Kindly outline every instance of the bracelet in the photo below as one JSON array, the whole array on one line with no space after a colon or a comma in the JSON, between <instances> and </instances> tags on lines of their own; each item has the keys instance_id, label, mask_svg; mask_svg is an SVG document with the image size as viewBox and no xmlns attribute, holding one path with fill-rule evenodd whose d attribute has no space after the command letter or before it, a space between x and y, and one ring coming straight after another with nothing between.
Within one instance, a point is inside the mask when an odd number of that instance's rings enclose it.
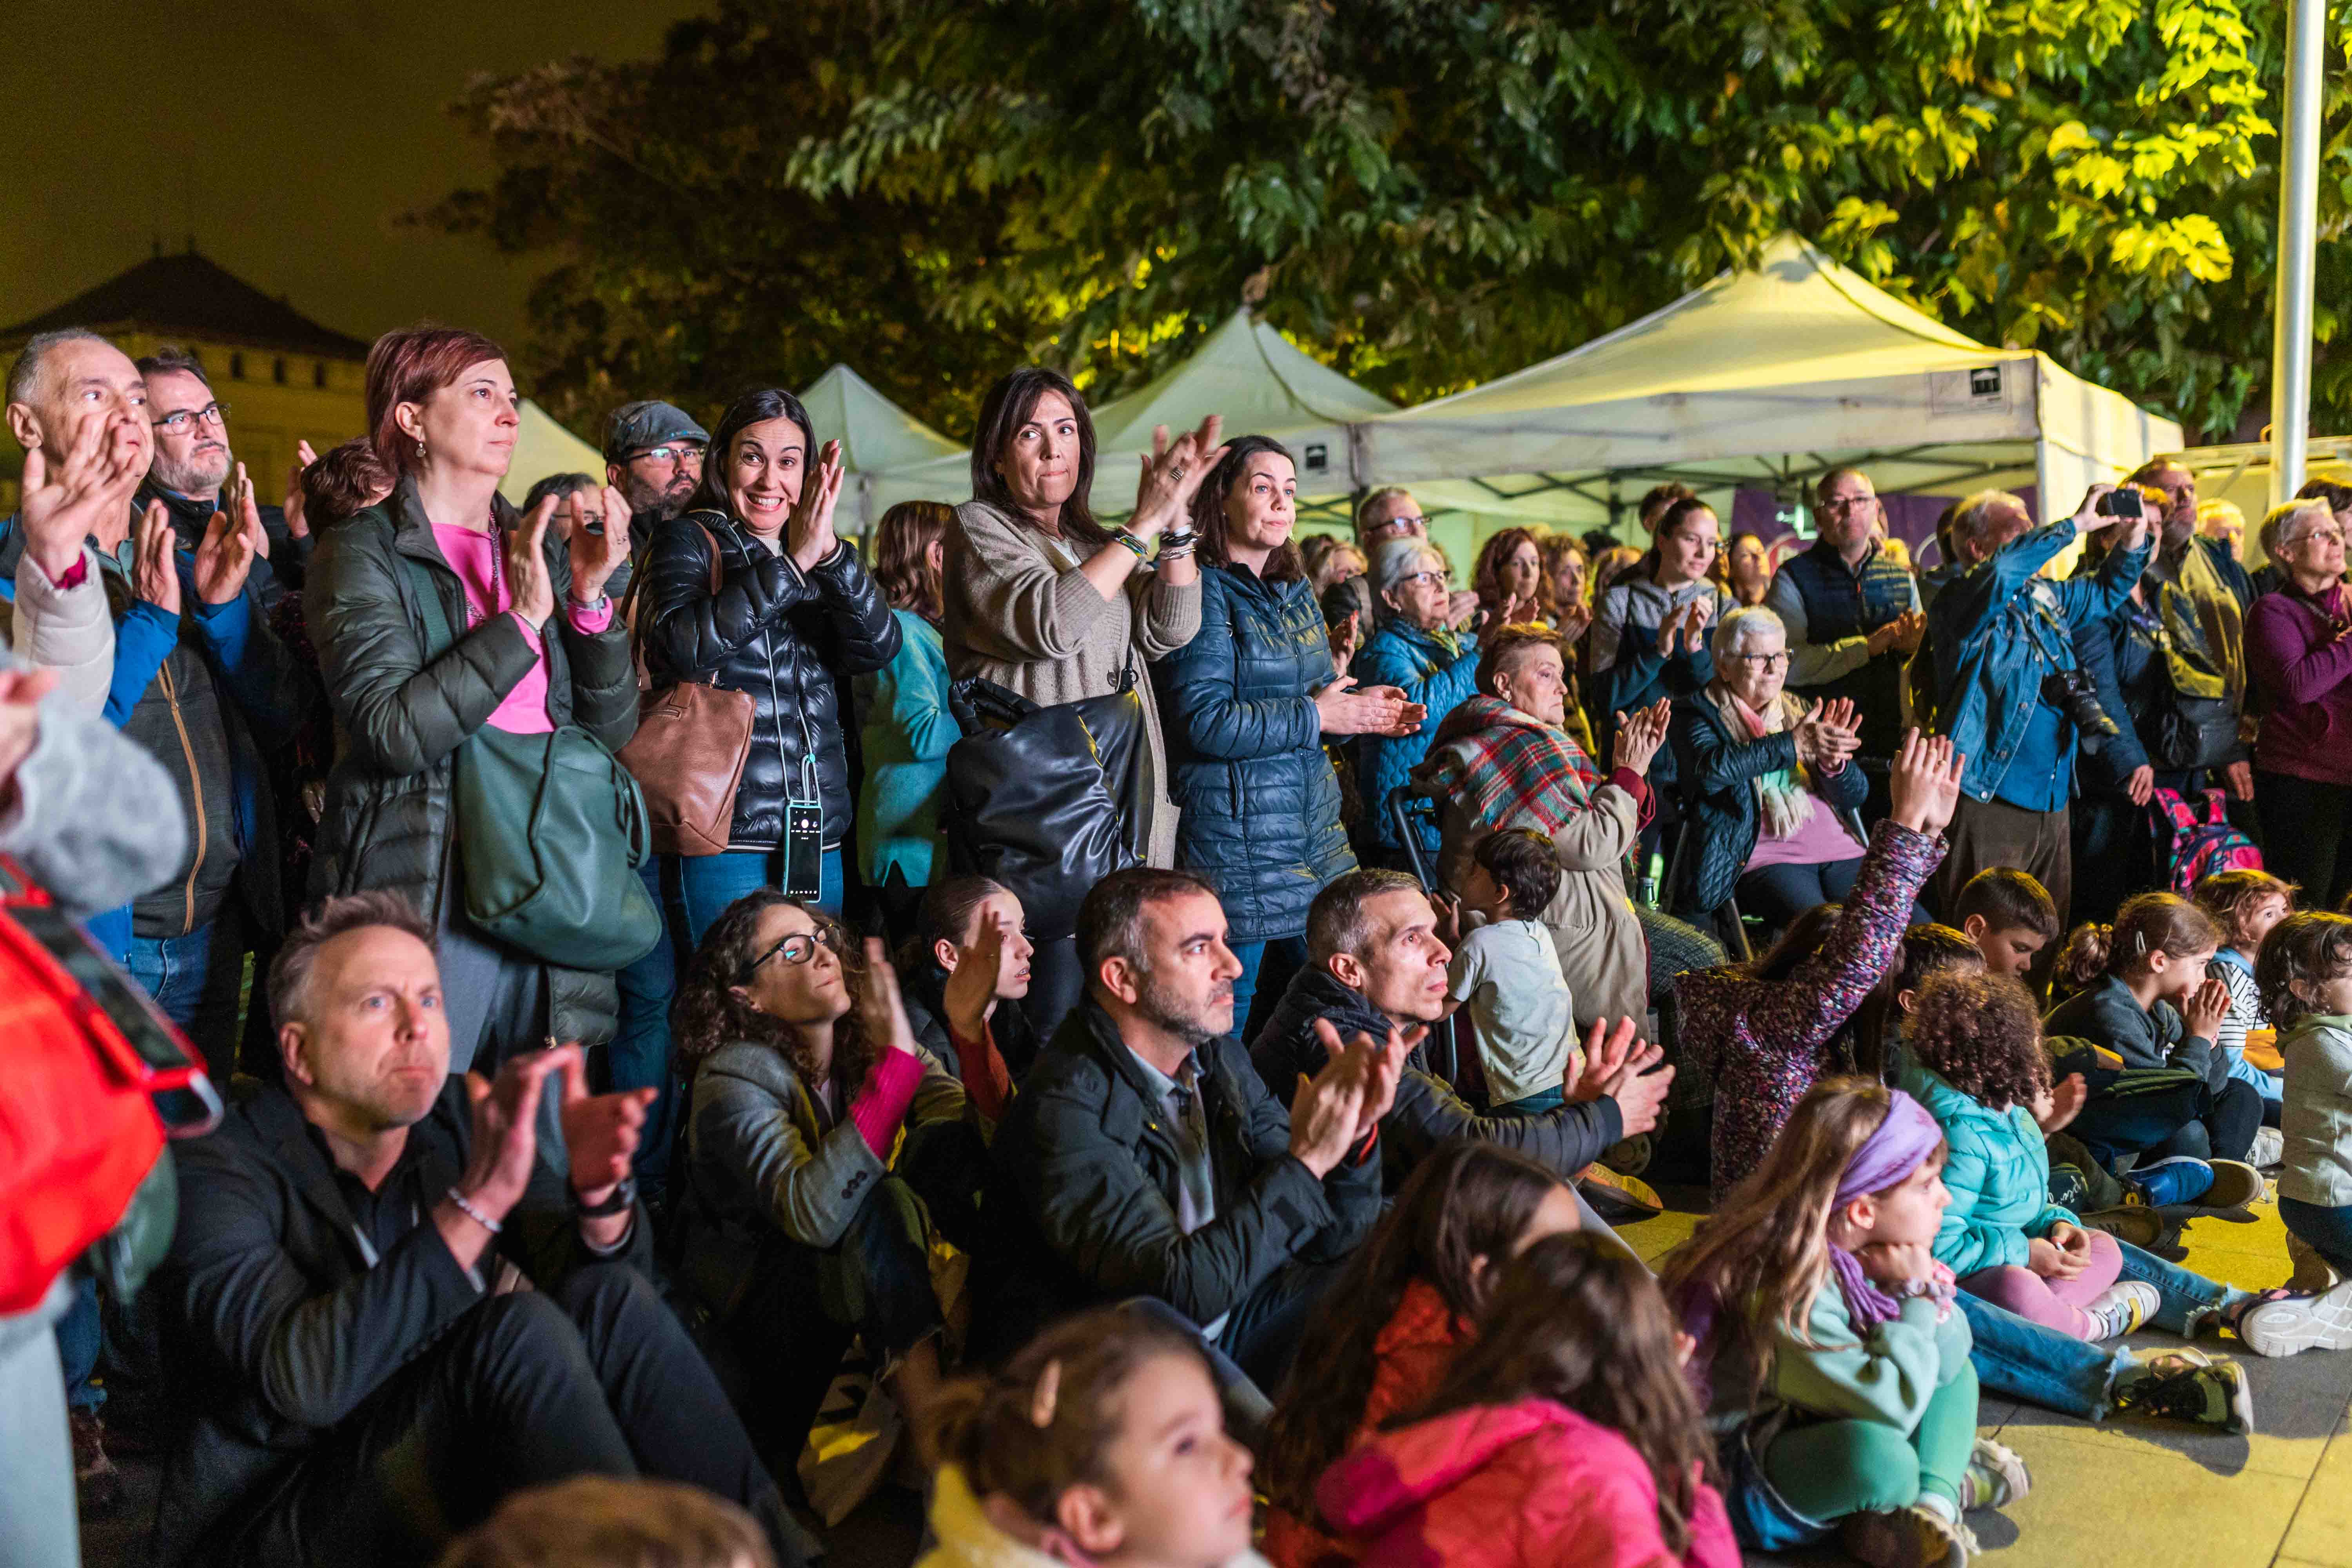
<instances>
[{"instance_id":1,"label":"bracelet","mask_svg":"<svg viewBox=\"0 0 2352 1568\"><path fill-rule=\"evenodd\" d=\"M502 1231L501 1223L489 1217L470 1203L455 1184L447 1189L446 1195L464 1215L495 1237Z\"/></svg>"},{"instance_id":2,"label":"bracelet","mask_svg":"<svg viewBox=\"0 0 2352 1568\"><path fill-rule=\"evenodd\" d=\"M1161 553L1166 555L1171 548L1179 551L1189 552L1198 542L1199 531L1187 528L1171 530L1162 536Z\"/></svg>"},{"instance_id":3,"label":"bracelet","mask_svg":"<svg viewBox=\"0 0 2352 1568\"><path fill-rule=\"evenodd\" d=\"M584 1203L576 1189L572 1191L571 1195L575 1213L583 1218L603 1218L625 1213L630 1210L635 1201L636 1186L633 1174L617 1183L605 1200L593 1206Z\"/></svg>"},{"instance_id":4,"label":"bracelet","mask_svg":"<svg viewBox=\"0 0 2352 1568\"><path fill-rule=\"evenodd\" d=\"M1125 529L1113 530L1112 538L1133 553L1138 561L1146 560L1150 553L1149 547L1140 540Z\"/></svg>"}]
</instances>

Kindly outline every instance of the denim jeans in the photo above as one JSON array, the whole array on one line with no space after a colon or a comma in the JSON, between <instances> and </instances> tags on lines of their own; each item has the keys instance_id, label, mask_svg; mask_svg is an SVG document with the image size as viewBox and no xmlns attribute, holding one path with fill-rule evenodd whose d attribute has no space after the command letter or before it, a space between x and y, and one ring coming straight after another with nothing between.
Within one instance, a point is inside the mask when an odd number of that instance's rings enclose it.
<instances>
[{"instance_id":1,"label":"denim jeans","mask_svg":"<svg viewBox=\"0 0 2352 1568\"><path fill-rule=\"evenodd\" d=\"M1262 973L1270 983L1271 991L1268 1008L1307 959L1304 936L1296 936L1231 945L1231 949L1243 966L1243 973L1234 982L1234 1033L1246 1045L1255 1037L1250 1027L1252 1010Z\"/></svg>"},{"instance_id":2,"label":"denim jeans","mask_svg":"<svg viewBox=\"0 0 2352 1568\"><path fill-rule=\"evenodd\" d=\"M2333 1206L2315 1205L2283 1195L2279 1199L2280 1215L2288 1230L2316 1250L2341 1275L2352 1279L2352 1206Z\"/></svg>"},{"instance_id":3,"label":"denim jeans","mask_svg":"<svg viewBox=\"0 0 2352 1568\"><path fill-rule=\"evenodd\" d=\"M711 856L667 858L677 868L687 951L697 949L709 927L731 902L761 888L782 886L783 864L781 851L761 850L730 851ZM839 847L825 848L821 865L819 909L838 917L844 899L844 868Z\"/></svg>"},{"instance_id":4,"label":"denim jeans","mask_svg":"<svg viewBox=\"0 0 2352 1568\"><path fill-rule=\"evenodd\" d=\"M215 1083L226 1086L235 1066L244 948L240 920L226 911L209 923L182 936L160 939L133 937L121 961L125 969L197 1047Z\"/></svg>"},{"instance_id":5,"label":"denim jeans","mask_svg":"<svg viewBox=\"0 0 2352 1568\"><path fill-rule=\"evenodd\" d=\"M2249 1293L2190 1272L2129 1243L2120 1242L2122 1279L2147 1283L2156 1287L2162 1298L2158 1309L2149 1321L2152 1327L2193 1339L2217 1314L2231 1310L2247 1299Z\"/></svg>"},{"instance_id":6,"label":"denim jeans","mask_svg":"<svg viewBox=\"0 0 2352 1568\"><path fill-rule=\"evenodd\" d=\"M106 1390L93 1382L102 1338L98 1289L93 1278L85 1277L73 1283L71 1304L57 1322L56 1336L64 1374L67 1401L70 1410L97 1413L105 1402Z\"/></svg>"},{"instance_id":7,"label":"denim jeans","mask_svg":"<svg viewBox=\"0 0 2352 1568\"><path fill-rule=\"evenodd\" d=\"M2086 1342L2042 1326L1964 1291L1956 1300L1968 1320L1973 1338L1970 1358L1982 1389L2061 1413L2096 1421L2108 1413L2111 1389L2117 1369L2131 1353Z\"/></svg>"},{"instance_id":8,"label":"denim jeans","mask_svg":"<svg viewBox=\"0 0 2352 1568\"><path fill-rule=\"evenodd\" d=\"M653 1087L659 1091L648 1113L633 1164L641 1192L650 1205L664 1193L674 1131L675 1098L670 1068L671 1045L669 1016L678 973L677 926L665 915L665 936L648 953L618 973L619 1014L616 1033L606 1052L604 1089L610 1092ZM670 909L663 888L667 858L653 857L640 868L645 885L657 908Z\"/></svg>"}]
</instances>

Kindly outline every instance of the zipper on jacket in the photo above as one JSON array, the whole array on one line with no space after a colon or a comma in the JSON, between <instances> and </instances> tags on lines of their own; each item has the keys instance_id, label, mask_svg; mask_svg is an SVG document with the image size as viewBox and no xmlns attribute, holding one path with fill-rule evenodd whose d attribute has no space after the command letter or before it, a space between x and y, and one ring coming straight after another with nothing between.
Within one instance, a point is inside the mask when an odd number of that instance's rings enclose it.
<instances>
[{"instance_id":1,"label":"zipper on jacket","mask_svg":"<svg viewBox=\"0 0 2352 1568\"><path fill-rule=\"evenodd\" d=\"M207 825L199 765L185 725L167 658L158 671L188 768L194 805L195 838L194 853L184 890L183 936L194 931L194 887L207 847Z\"/></svg>"}]
</instances>

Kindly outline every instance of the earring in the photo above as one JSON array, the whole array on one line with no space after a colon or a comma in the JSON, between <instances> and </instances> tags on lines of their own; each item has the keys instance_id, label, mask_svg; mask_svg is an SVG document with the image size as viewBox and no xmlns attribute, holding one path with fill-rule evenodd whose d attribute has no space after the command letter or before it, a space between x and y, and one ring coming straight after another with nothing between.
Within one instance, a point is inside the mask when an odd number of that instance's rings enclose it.
<instances>
[{"instance_id":1,"label":"earring","mask_svg":"<svg viewBox=\"0 0 2352 1568\"><path fill-rule=\"evenodd\" d=\"M416 444L415 455L421 458L426 456L426 447L423 440L419 439Z\"/></svg>"}]
</instances>

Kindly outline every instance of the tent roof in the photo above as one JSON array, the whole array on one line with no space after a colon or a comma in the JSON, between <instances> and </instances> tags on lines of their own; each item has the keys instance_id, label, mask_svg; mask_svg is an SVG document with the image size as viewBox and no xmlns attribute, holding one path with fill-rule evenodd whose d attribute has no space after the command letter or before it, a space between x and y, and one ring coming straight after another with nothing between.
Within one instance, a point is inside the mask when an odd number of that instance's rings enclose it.
<instances>
[{"instance_id":1,"label":"tent roof","mask_svg":"<svg viewBox=\"0 0 2352 1568\"><path fill-rule=\"evenodd\" d=\"M1783 486L1842 461L1867 460L1882 490L1964 488L2021 473L2029 480L2050 448L2068 455L2067 468L2137 463L2147 451L2179 444L2179 429L2032 352L1984 346L1901 302L1790 234L1769 244L1754 269L1725 274L1661 310L1583 346L1477 388L1366 422L1359 427L1356 478L1363 485L1459 479L1518 491L1532 484L1577 485L1621 475L1636 489L1656 477Z\"/></svg>"},{"instance_id":2,"label":"tent roof","mask_svg":"<svg viewBox=\"0 0 2352 1568\"><path fill-rule=\"evenodd\" d=\"M846 468L853 474L905 466L961 452L962 448L901 409L850 367L836 363L802 395L801 400L812 417L818 440L841 439Z\"/></svg>"},{"instance_id":3,"label":"tent roof","mask_svg":"<svg viewBox=\"0 0 2352 1568\"><path fill-rule=\"evenodd\" d=\"M520 402L520 421L508 474L499 486L499 494L519 507L532 486L550 475L574 471L584 472L603 482L606 466L603 453L565 428L536 403L526 397Z\"/></svg>"}]
</instances>

